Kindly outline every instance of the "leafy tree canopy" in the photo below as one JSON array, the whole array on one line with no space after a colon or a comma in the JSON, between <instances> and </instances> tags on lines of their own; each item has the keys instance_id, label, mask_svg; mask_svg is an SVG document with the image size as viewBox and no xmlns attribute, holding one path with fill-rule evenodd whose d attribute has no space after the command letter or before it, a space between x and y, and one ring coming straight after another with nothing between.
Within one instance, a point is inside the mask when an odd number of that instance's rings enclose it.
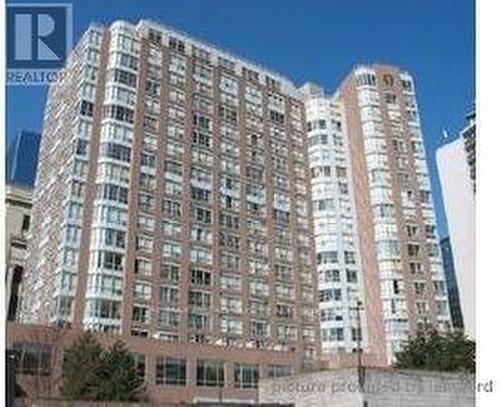
<instances>
[{"instance_id":1,"label":"leafy tree canopy","mask_svg":"<svg viewBox=\"0 0 500 407\"><path fill-rule=\"evenodd\" d=\"M142 398L141 389L142 380L137 373L133 356L128 352L123 342L117 341L108 349L104 349L90 332L84 332L65 353L63 365L61 392L62 396L71 399L106 401L132 401Z\"/></svg>"},{"instance_id":2,"label":"leafy tree canopy","mask_svg":"<svg viewBox=\"0 0 500 407\"><path fill-rule=\"evenodd\" d=\"M436 330L427 335L420 335L408 343L404 350L396 355L397 360L395 366L399 368L454 372L459 371L469 372L473 373L475 370L475 342L469 339L461 332L454 332L446 334L439 334Z\"/></svg>"}]
</instances>

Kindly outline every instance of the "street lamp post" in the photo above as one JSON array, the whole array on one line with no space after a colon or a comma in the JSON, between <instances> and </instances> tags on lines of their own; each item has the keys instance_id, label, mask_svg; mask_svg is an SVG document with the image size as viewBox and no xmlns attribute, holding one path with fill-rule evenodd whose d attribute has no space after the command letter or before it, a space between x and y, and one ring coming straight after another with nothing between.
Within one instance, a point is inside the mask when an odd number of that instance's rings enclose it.
<instances>
[{"instance_id":1,"label":"street lamp post","mask_svg":"<svg viewBox=\"0 0 500 407\"><path fill-rule=\"evenodd\" d=\"M361 319L361 315L362 301L358 300L356 306L356 315L358 332L357 333L357 343L358 363L358 367L359 369L362 365L362 341L361 334L362 330Z\"/></svg>"},{"instance_id":2,"label":"street lamp post","mask_svg":"<svg viewBox=\"0 0 500 407\"><path fill-rule=\"evenodd\" d=\"M362 330L361 317L361 312L363 304L361 300L358 300L356 304L355 311L356 309L357 328L358 332L357 333L357 360L358 380L362 390L364 386L364 372L362 364L363 364L362 357L362 339L361 334Z\"/></svg>"},{"instance_id":3,"label":"street lamp post","mask_svg":"<svg viewBox=\"0 0 500 407\"><path fill-rule=\"evenodd\" d=\"M217 375L218 397L218 401L219 405L222 405L223 401L223 391L225 383L225 375L224 373L223 382L221 387L220 382L220 370L221 369L217 368ZM223 346L225 351L228 347L228 342L227 337L224 336L224 339L222 339L222 329L220 329L221 337ZM220 314L219 312L219 318L220 328L222 328L222 317L225 315L221 312ZM225 374L225 363L223 360L223 366L224 372Z\"/></svg>"}]
</instances>

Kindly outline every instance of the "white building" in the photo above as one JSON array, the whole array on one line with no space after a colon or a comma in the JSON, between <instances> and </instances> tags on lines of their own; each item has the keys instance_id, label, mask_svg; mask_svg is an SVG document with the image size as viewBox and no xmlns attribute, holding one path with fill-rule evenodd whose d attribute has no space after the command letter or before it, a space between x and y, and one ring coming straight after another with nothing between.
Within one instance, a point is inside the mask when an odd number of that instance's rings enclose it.
<instances>
[{"instance_id":1,"label":"white building","mask_svg":"<svg viewBox=\"0 0 500 407\"><path fill-rule=\"evenodd\" d=\"M475 180L473 163L469 157L471 148L467 146L471 130L475 130L475 122L469 121L468 125L459 138L439 148L436 154L444 204L446 214L451 245L453 251L455 268L464 323L465 333L473 338L475 337L475 195L474 190Z\"/></svg>"},{"instance_id":2,"label":"white building","mask_svg":"<svg viewBox=\"0 0 500 407\"><path fill-rule=\"evenodd\" d=\"M344 121L342 104L331 97L325 97L321 89L311 84L306 84L303 88L307 121L309 166L311 173L311 186L318 281L318 290L322 349L325 354L340 354L357 352L360 346L365 354L369 349L368 335L366 335L366 320L362 305L364 301L363 283L364 279L360 260L359 239L354 200L354 193L348 141L342 124Z\"/></svg>"}]
</instances>

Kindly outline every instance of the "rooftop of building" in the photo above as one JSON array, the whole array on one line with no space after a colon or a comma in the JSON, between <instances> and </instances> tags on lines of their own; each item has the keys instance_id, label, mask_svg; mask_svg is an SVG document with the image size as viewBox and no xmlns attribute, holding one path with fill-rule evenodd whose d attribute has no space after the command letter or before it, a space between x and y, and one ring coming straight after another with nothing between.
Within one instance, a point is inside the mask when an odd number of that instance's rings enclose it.
<instances>
[{"instance_id":1,"label":"rooftop of building","mask_svg":"<svg viewBox=\"0 0 500 407\"><path fill-rule=\"evenodd\" d=\"M336 91L340 86L332 89L331 92L325 92L325 88L313 82L306 82L301 85L296 84L292 79L281 73L275 71L266 67L260 63L241 56L236 52L229 50L218 44L201 39L194 35L163 23L148 19L141 19L136 23L124 20L117 20L109 24L109 27L115 27L122 24L132 30L140 30L146 28L150 28L170 35L204 50L231 61L240 66L256 71L265 76L268 76L280 82L285 89L295 97L299 98L310 97L323 97L336 98ZM411 81L412 77L408 71L394 64L382 63L372 63L369 62L353 64L346 74L344 80L350 77L350 75L362 71L370 71L379 68L395 69L399 72L401 76L406 77ZM89 28L104 27L98 23L93 23Z\"/></svg>"}]
</instances>

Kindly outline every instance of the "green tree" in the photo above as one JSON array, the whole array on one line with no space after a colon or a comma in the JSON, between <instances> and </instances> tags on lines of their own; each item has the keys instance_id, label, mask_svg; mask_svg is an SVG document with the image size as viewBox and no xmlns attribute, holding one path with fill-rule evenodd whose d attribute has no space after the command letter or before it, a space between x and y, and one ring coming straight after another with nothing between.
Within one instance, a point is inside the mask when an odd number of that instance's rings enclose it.
<instances>
[{"instance_id":1,"label":"green tree","mask_svg":"<svg viewBox=\"0 0 500 407\"><path fill-rule=\"evenodd\" d=\"M117 341L108 349L103 349L91 333L86 332L67 350L63 365L61 393L63 397L71 399L105 401L133 401L146 398L142 387L142 380L137 373L133 356L128 351L122 341Z\"/></svg>"},{"instance_id":2,"label":"green tree","mask_svg":"<svg viewBox=\"0 0 500 407\"><path fill-rule=\"evenodd\" d=\"M396 354L396 360L395 367L399 368L428 370L439 371L464 371L473 373L475 370L475 342L469 339L461 332L454 332L446 334L439 334L436 330L428 334L420 335L410 341L402 352Z\"/></svg>"},{"instance_id":3,"label":"green tree","mask_svg":"<svg viewBox=\"0 0 500 407\"><path fill-rule=\"evenodd\" d=\"M99 382L98 372L101 366L101 356L104 350L90 332L86 332L77 339L70 348L65 351L62 371L62 384L60 390L62 395L67 398L74 399L87 399Z\"/></svg>"},{"instance_id":4,"label":"green tree","mask_svg":"<svg viewBox=\"0 0 500 407\"><path fill-rule=\"evenodd\" d=\"M100 382L95 389L95 399L109 401L113 400L120 401L124 401L135 400L141 396L140 391L142 380L138 377L133 356L127 350L123 341L117 341L113 346L103 353L101 366L99 370L99 374Z\"/></svg>"}]
</instances>

